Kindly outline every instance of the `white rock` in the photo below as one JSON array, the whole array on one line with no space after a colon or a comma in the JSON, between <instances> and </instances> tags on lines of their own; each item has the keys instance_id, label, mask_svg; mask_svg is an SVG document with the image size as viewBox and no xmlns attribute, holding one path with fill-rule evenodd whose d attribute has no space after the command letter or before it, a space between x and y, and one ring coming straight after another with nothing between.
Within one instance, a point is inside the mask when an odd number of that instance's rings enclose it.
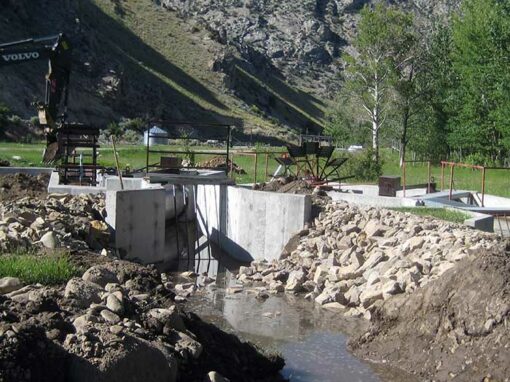
<instances>
[{"instance_id":1,"label":"white rock","mask_svg":"<svg viewBox=\"0 0 510 382\"><path fill-rule=\"evenodd\" d=\"M53 231L49 231L43 235L39 241L44 245L44 247L51 249L55 249L57 246L57 240L55 235Z\"/></svg>"},{"instance_id":2,"label":"white rock","mask_svg":"<svg viewBox=\"0 0 510 382\"><path fill-rule=\"evenodd\" d=\"M0 294L5 294L10 293L22 288L24 286L23 285L19 278L11 277L4 277L0 279Z\"/></svg>"}]
</instances>

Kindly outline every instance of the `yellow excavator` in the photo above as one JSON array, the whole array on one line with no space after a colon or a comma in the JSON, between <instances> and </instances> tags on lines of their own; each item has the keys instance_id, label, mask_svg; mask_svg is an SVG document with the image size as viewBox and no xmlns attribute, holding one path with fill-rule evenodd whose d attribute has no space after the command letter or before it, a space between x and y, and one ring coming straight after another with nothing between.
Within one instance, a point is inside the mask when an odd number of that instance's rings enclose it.
<instances>
[{"instance_id":1,"label":"yellow excavator","mask_svg":"<svg viewBox=\"0 0 510 382\"><path fill-rule=\"evenodd\" d=\"M53 163L61 157L62 153L60 149L57 135L59 130L66 125L68 95L70 74L72 58L72 47L65 35L62 33L57 35L37 38L30 38L8 43L0 44L0 66L12 65L41 60L48 60L49 67L46 76L46 88L44 101L36 103L40 126L45 129L47 144L43 158L44 163Z\"/></svg>"}]
</instances>

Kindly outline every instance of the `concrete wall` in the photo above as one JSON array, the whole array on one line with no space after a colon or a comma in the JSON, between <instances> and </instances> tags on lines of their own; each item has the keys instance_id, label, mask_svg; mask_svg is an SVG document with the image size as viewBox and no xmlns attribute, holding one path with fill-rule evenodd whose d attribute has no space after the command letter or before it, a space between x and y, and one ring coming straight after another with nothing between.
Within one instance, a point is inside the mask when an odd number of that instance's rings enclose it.
<instances>
[{"instance_id":1,"label":"concrete wall","mask_svg":"<svg viewBox=\"0 0 510 382\"><path fill-rule=\"evenodd\" d=\"M304 224L311 218L311 200L309 196L277 193L250 190L238 187L226 186L199 186L197 196L198 218L201 228L209 233L211 240L219 244L227 253L241 261L265 258L269 260L278 258L283 248L294 234L303 228Z\"/></svg>"},{"instance_id":2,"label":"concrete wall","mask_svg":"<svg viewBox=\"0 0 510 382\"><path fill-rule=\"evenodd\" d=\"M163 262L165 258L165 190L162 188L156 189L113 191L106 192L106 209L108 214L106 221L114 231L115 241L114 245L123 259L132 260L138 260L145 264Z\"/></svg>"}]
</instances>

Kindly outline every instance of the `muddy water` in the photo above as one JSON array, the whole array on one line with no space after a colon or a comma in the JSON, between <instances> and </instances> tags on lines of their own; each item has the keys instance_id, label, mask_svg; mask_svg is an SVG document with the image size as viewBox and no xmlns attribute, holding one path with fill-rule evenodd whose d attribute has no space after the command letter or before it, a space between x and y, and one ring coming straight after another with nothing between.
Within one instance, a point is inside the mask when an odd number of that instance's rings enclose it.
<instances>
[{"instance_id":1,"label":"muddy water","mask_svg":"<svg viewBox=\"0 0 510 382\"><path fill-rule=\"evenodd\" d=\"M299 297L287 296L272 296L264 300L257 299L254 292L246 291L234 294L222 287L210 286L191 299L187 304L187 309L195 312L203 319L213 323L225 330L234 333L243 339L251 342L268 351L276 351L281 353L285 359L286 365L281 373L291 381L330 381L335 382L370 381L408 381L412 379L397 372L372 366L359 360L349 353L346 346L348 335L362 329L363 322L341 318L337 313L326 311Z\"/></svg>"}]
</instances>

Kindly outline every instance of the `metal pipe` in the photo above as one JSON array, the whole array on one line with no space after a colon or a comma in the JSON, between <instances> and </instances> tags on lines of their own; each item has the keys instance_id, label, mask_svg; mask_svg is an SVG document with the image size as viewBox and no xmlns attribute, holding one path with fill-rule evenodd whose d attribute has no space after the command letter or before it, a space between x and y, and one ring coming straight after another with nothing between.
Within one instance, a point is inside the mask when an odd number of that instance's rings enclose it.
<instances>
[{"instance_id":1,"label":"metal pipe","mask_svg":"<svg viewBox=\"0 0 510 382\"><path fill-rule=\"evenodd\" d=\"M257 176L258 160L258 154L259 153L255 152L255 156L254 171L254 184L258 183L257 182Z\"/></svg>"},{"instance_id":2,"label":"metal pipe","mask_svg":"<svg viewBox=\"0 0 510 382\"><path fill-rule=\"evenodd\" d=\"M428 170L428 183L427 192L428 194L431 193L431 162L429 161L427 162Z\"/></svg>"}]
</instances>

